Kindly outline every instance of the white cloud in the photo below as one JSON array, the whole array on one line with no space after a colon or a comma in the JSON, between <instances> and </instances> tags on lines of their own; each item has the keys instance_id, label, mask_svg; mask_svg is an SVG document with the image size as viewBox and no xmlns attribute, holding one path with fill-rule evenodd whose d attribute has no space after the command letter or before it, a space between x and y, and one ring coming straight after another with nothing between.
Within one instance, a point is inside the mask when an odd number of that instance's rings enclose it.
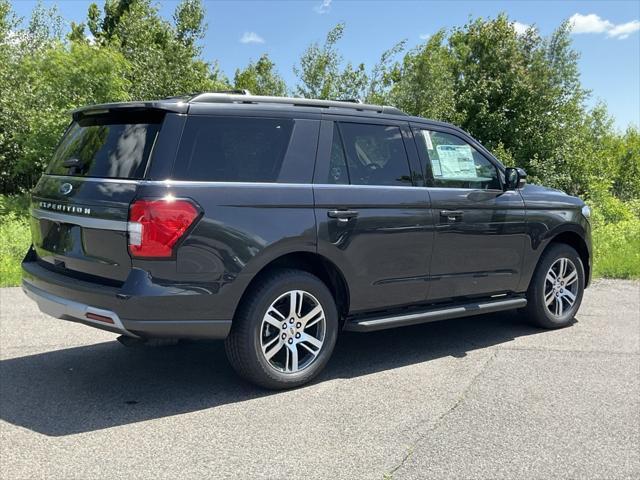
<instances>
[{"instance_id":1,"label":"white cloud","mask_svg":"<svg viewBox=\"0 0 640 480\"><path fill-rule=\"evenodd\" d=\"M572 33L578 34L591 33L604 33L609 37L620 39L625 39L632 33L640 30L640 20L635 20L617 25L608 20L602 18L595 14L584 15L577 13L569 17L569 23L571 27Z\"/></svg>"},{"instance_id":2,"label":"white cloud","mask_svg":"<svg viewBox=\"0 0 640 480\"><path fill-rule=\"evenodd\" d=\"M319 14L324 14L329 12L331 8L332 0L322 0L320 4L319 4L314 7L314 11Z\"/></svg>"},{"instance_id":3,"label":"white cloud","mask_svg":"<svg viewBox=\"0 0 640 480\"><path fill-rule=\"evenodd\" d=\"M265 41L261 36L254 32L244 32L244 33L240 39L240 42L244 44L248 44L253 43L261 44L265 42Z\"/></svg>"},{"instance_id":4,"label":"white cloud","mask_svg":"<svg viewBox=\"0 0 640 480\"><path fill-rule=\"evenodd\" d=\"M530 25L515 21L512 25L517 35L522 35L526 33L526 32L530 27Z\"/></svg>"},{"instance_id":5,"label":"white cloud","mask_svg":"<svg viewBox=\"0 0 640 480\"><path fill-rule=\"evenodd\" d=\"M577 34L584 33L601 33L606 32L615 26L607 20L605 20L595 14L581 15L583 14L576 13L569 18L569 23L571 26L572 32Z\"/></svg>"},{"instance_id":6,"label":"white cloud","mask_svg":"<svg viewBox=\"0 0 640 480\"><path fill-rule=\"evenodd\" d=\"M634 20L632 21L614 26L608 33L609 36L620 39L626 39L630 34L640 30L640 20Z\"/></svg>"},{"instance_id":7,"label":"white cloud","mask_svg":"<svg viewBox=\"0 0 640 480\"><path fill-rule=\"evenodd\" d=\"M422 40L427 40L429 39L431 35L427 33L422 33L424 34L420 34L419 37Z\"/></svg>"}]
</instances>

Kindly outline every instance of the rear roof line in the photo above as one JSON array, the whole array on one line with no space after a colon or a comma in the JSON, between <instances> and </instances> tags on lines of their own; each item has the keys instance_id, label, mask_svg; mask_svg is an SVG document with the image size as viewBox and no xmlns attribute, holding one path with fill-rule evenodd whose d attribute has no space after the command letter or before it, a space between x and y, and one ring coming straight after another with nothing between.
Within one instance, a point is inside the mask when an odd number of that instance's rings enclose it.
<instances>
[{"instance_id":1,"label":"rear roof line","mask_svg":"<svg viewBox=\"0 0 640 480\"><path fill-rule=\"evenodd\" d=\"M89 105L75 109L70 112L74 120L78 120L81 117L87 115L93 115L120 110L159 110L185 114L188 110L188 103L189 97L175 97L167 99L154 101L128 102L120 102Z\"/></svg>"}]
</instances>

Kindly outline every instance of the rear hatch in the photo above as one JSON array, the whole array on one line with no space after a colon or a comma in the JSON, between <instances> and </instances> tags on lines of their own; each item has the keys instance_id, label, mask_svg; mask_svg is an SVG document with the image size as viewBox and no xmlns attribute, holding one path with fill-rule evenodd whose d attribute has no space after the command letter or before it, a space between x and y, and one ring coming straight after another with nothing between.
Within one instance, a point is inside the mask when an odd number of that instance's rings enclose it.
<instances>
[{"instance_id":1,"label":"rear hatch","mask_svg":"<svg viewBox=\"0 0 640 480\"><path fill-rule=\"evenodd\" d=\"M139 181L144 178L149 165L165 113L159 110L129 109L115 109L76 115L56 150L49 166L32 193L31 228L34 248L40 263L54 270L69 274L77 273L120 282L125 280L131 268L131 258L128 252L127 225L129 205L135 197Z\"/></svg>"}]
</instances>

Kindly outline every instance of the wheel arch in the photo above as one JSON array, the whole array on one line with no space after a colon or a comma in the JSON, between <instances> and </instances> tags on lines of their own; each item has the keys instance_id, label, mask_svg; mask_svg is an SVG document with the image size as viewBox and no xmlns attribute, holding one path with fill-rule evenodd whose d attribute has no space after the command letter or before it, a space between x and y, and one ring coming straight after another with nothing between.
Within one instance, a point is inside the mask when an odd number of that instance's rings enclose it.
<instances>
[{"instance_id":1,"label":"wheel arch","mask_svg":"<svg viewBox=\"0 0 640 480\"><path fill-rule=\"evenodd\" d=\"M553 244L565 244L575 249L580 257L585 271L585 289L588 285L591 278L591 270L592 266L590 260L591 256L589 247L584 237L584 232L578 229L568 228L558 232L556 232L551 236L549 238L543 250L541 251L536 264L537 265L544 254Z\"/></svg>"},{"instance_id":2,"label":"wheel arch","mask_svg":"<svg viewBox=\"0 0 640 480\"><path fill-rule=\"evenodd\" d=\"M325 257L315 252L301 251L297 251L284 254L271 260L260 268L246 287L238 302L234 313L234 317L239 307L250 293L255 285L259 282L273 270L287 268L305 271L314 275L320 279L329 289L334 297L340 318L343 319L347 314L349 310L350 295L348 285L343 273L335 264Z\"/></svg>"}]
</instances>

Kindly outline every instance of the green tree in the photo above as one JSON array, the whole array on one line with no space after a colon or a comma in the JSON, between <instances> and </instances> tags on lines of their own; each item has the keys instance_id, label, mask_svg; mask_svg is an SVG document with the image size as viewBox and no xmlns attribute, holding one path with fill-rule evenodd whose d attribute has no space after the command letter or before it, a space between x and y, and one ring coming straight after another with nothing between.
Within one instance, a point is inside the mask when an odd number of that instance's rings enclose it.
<instances>
[{"instance_id":1,"label":"green tree","mask_svg":"<svg viewBox=\"0 0 640 480\"><path fill-rule=\"evenodd\" d=\"M637 127L629 126L623 136L615 136L613 140L613 155L616 161L615 170L613 177L613 193L622 200L627 201L633 200L640 201L640 132Z\"/></svg>"},{"instance_id":2,"label":"green tree","mask_svg":"<svg viewBox=\"0 0 640 480\"><path fill-rule=\"evenodd\" d=\"M56 44L24 59L19 65L18 76L30 86L29 90L16 96L25 126L14 131L14 141L22 147L20 158L13 163L14 174L26 180L27 185L33 184L48 161L65 128L70 122L69 111L81 105L114 101L121 101L130 99L128 92L130 86L126 75L129 69L128 63L118 51L107 47L99 49L83 43L73 43L67 46Z\"/></svg>"},{"instance_id":3,"label":"green tree","mask_svg":"<svg viewBox=\"0 0 640 480\"><path fill-rule=\"evenodd\" d=\"M24 59L36 55L62 41L62 20L55 8L48 9L38 2L25 28L21 27L22 19L17 18L6 1L0 0L0 178L2 193L13 193L30 186L34 180L31 170L25 171L26 160L24 156L26 149L24 142L26 132L30 132L34 99L37 94L35 86L30 83L23 67Z\"/></svg>"},{"instance_id":4,"label":"green tree","mask_svg":"<svg viewBox=\"0 0 640 480\"><path fill-rule=\"evenodd\" d=\"M343 67L343 58L337 48L336 44L343 37L345 25L341 23L335 26L328 34L323 45L316 43L311 44L302 55L298 64L294 66L294 72L300 81L295 89L295 94L307 98L330 99L353 99L365 97L368 80L364 64L360 64L354 67L349 61Z\"/></svg>"},{"instance_id":5,"label":"green tree","mask_svg":"<svg viewBox=\"0 0 640 480\"><path fill-rule=\"evenodd\" d=\"M16 62L17 49L16 45L18 41L17 30L18 20L12 12L10 3L6 0L0 0L0 179L2 192L12 191L10 185L16 183L13 174L14 166L20 156L20 147L14 140L14 133L21 124L21 117L13 114L13 101L12 96L15 83L15 76L13 72Z\"/></svg>"},{"instance_id":6,"label":"green tree","mask_svg":"<svg viewBox=\"0 0 640 480\"><path fill-rule=\"evenodd\" d=\"M286 84L275 69L275 65L266 53L259 58L258 62L251 62L243 69L237 69L234 78L234 88L239 89L248 89L252 94L261 95L286 96L287 91Z\"/></svg>"},{"instance_id":7,"label":"green tree","mask_svg":"<svg viewBox=\"0 0 640 480\"><path fill-rule=\"evenodd\" d=\"M367 93L365 98L368 103L379 104L388 104L391 100L390 93L394 80L398 74L398 64L395 58L406 48L406 40L402 40L389 49L383 52L378 63L372 68L368 80Z\"/></svg>"},{"instance_id":8,"label":"green tree","mask_svg":"<svg viewBox=\"0 0 640 480\"><path fill-rule=\"evenodd\" d=\"M102 14L94 3L89 7L87 24L92 35L101 46L106 46L119 50L132 67L126 75L131 85L130 96L136 99L148 99L185 94L224 87L227 82L220 74L215 65L211 65L200 59L201 49L197 43L203 36L206 27L204 23L204 9L201 0L183 0L175 9L172 23L163 19L149 0L106 0Z\"/></svg>"},{"instance_id":9,"label":"green tree","mask_svg":"<svg viewBox=\"0 0 640 480\"><path fill-rule=\"evenodd\" d=\"M533 180L540 180L558 187L584 190L584 178L579 178L581 162L577 146L584 143L580 137L589 127L583 101L589 94L580 85L576 52L572 50L568 25L564 23L547 39L541 37L534 27L519 35L505 14L493 19L473 19L463 26L453 28L451 32L439 31L423 44L409 51L391 74L392 84L389 94L390 102L411 114L447 121L461 126L504 159L527 169Z\"/></svg>"},{"instance_id":10,"label":"green tree","mask_svg":"<svg viewBox=\"0 0 640 480\"><path fill-rule=\"evenodd\" d=\"M444 121L454 122L458 120L456 112L456 97L452 57L444 42L446 33L442 30L431 37L423 44L408 52L404 57L401 64L397 66L392 76L393 84L389 94L390 103L411 114Z\"/></svg>"}]
</instances>

